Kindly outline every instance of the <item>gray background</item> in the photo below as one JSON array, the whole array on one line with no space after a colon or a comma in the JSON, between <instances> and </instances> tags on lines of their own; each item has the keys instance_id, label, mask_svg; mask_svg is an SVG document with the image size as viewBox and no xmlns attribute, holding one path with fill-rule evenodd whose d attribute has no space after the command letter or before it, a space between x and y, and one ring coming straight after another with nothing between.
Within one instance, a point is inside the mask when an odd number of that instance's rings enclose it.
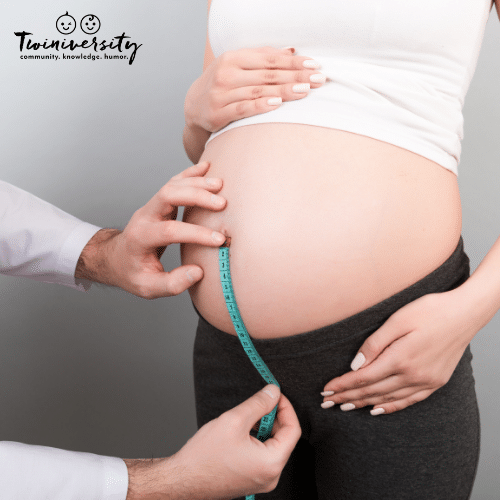
<instances>
[{"instance_id":1,"label":"gray background","mask_svg":"<svg viewBox=\"0 0 500 500\"><path fill-rule=\"evenodd\" d=\"M201 72L206 31L206 2L201 0L74 2L37 2L33 1L0 2L0 178L31 192L82 219L102 226L123 227L134 211L145 203L171 176L190 165L182 145L184 94ZM54 285L0 276L0 439L124 457L158 457L174 453L196 431L191 356L197 318L186 292L178 297L148 302L114 289L95 287L87 294ZM498 140L500 64L500 25L494 8L490 15L479 61L464 107L465 127L459 181L463 207L463 234L473 271L500 235L500 206L498 202L500 144ZM103 23L97 39L110 39L124 31L142 45L132 66L124 61L20 61L16 31L31 31L37 40L63 38L55 29L55 20L67 10L77 19L94 12ZM498 314L473 340L474 366L482 418L482 445L480 466L473 496L475 500L497 499L500 490L498 417L500 348L497 335L500 319ZM163 262L168 269L179 265L178 245L169 248ZM84 39L79 29L69 38Z\"/></svg>"}]
</instances>

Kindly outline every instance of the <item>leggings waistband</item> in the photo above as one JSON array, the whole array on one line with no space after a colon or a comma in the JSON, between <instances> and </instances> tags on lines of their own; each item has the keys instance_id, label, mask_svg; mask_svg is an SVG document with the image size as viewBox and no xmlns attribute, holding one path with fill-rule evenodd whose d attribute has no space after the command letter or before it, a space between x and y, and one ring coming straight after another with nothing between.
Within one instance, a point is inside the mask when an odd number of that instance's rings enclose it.
<instances>
[{"instance_id":1,"label":"leggings waistband","mask_svg":"<svg viewBox=\"0 0 500 500\"><path fill-rule=\"evenodd\" d=\"M408 303L428 293L438 293L454 289L466 281L470 273L470 261L464 249L462 234L455 249L445 262L423 278L397 293L366 309L335 323L306 332L290 336L270 339L251 339L260 355L266 357L298 355L317 350L340 343L365 334L378 328L395 312ZM242 350L239 338L222 331L212 325L205 320L193 304L195 310L199 317L205 333L211 332L214 342L219 342L224 348L238 351ZM250 338L253 333L249 332Z\"/></svg>"}]
</instances>

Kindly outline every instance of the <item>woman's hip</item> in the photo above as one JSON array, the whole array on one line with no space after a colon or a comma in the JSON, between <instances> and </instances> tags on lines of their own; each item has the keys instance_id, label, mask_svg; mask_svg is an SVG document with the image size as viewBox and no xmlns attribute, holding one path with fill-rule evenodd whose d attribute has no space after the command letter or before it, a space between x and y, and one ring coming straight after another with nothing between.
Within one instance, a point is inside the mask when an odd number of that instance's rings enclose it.
<instances>
[{"instance_id":1,"label":"woman's hip","mask_svg":"<svg viewBox=\"0 0 500 500\"><path fill-rule=\"evenodd\" d=\"M392 314L405 305L426 294L444 292L460 286L470 275L469 258L465 252L462 236L458 245L446 261L426 276L403 290L364 310L340 321L314 330L286 337L267 339L252 339L256 349L270 369L297 410L321 403L320 393L328 381L350 370L350 363L365 339L380 327ZM211 393L211 398L220 401L211 403L216 413L225 406L222 402L227 399L226 410L244 400L264 384L259 374L248 359L237 337L226 333L211 325L195 308L199 316L194 353L195 387L199 395Z\"/></svg>"}]
</instances>

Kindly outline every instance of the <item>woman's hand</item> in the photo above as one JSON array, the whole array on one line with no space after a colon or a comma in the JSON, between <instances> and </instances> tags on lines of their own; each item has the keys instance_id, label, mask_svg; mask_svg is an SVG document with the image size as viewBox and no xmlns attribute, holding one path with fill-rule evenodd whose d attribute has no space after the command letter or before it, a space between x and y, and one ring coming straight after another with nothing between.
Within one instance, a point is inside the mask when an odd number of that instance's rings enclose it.
<instances>
[{"instance_id":1,"label":"woman's hand","mask_svg":"<svg viewBox=\"0 0 500 500\"><path fill-rule=\"evenodd\" d=\"M458 288L447 292L427 294L399 309L376 331L366 340L359 350L351 365L352 371L332 380L324 387L324 391L334 391L333 395L325 395L322 407L327 408L333 406L330 402L342 404L341 409L346 411L370 405L375 405L372 415L393 413L425 399L435 391L447 383L471 340L483 325L467 306L466 296Z\"/></svg>"},{"instance_id":2,"label":"woman's hand","mask_svg":"<svg viewBox=\"0 0 500 500\"><path fill-rule=\"evenodd\" d=\"M213 61L192 85L187 93L184 107L186 123L189 127L197 126L209 132L216 132L231 122L243 118L266 112L277 108L282 102L300 99L306 96L310 88L319 88L327 79L316 68L320 66L312 59L305 57L293 56L294 48L279 49L268 47L227 51ZM310 61L309 67L304 67L304 61Z\"/></svg>"}]
</instances>

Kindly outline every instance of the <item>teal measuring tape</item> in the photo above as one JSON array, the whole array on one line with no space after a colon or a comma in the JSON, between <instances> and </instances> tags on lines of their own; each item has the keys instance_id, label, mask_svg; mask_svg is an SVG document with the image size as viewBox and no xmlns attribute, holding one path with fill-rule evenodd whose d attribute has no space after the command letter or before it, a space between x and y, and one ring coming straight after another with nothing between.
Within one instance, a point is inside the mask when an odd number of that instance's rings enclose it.
<instances>
[{"instance_id":1,"label":"teal measuring tape","mask_svg":"<svg viewBox=\"0 0 500 500\"><path fill-rule=\"evenodd\" d=\"M276 385L280 388L279 384L256 350L244 324L237 306L232 285L229 262L229 248L224 246L219 248L219 259L220 277L224 296L227 308L239 339L246 353L254 366L267 383ZM262 442L266 440L270 437L277 409L277 405L272 411L261 419L257 437ZM254 500L254 495L248 495L245 500Z\"/></svg>"}]
</instances>

